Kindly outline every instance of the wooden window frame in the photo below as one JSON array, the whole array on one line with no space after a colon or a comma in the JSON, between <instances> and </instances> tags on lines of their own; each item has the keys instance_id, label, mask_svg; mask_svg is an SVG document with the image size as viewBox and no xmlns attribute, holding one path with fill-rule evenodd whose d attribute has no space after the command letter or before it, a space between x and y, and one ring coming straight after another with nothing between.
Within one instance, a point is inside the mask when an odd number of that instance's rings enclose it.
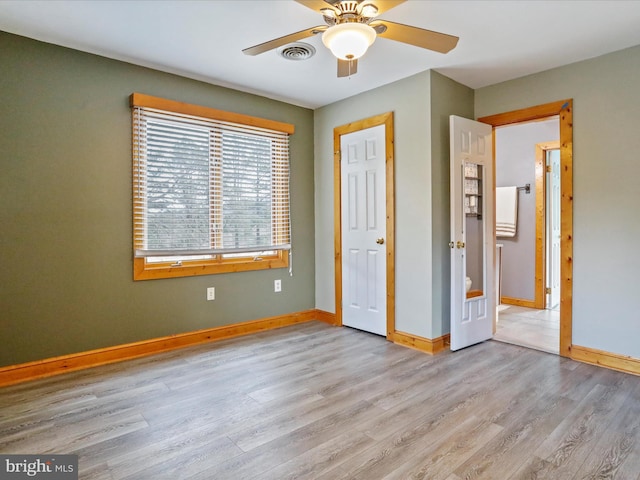
<instances>
[{"instance_id":1,"label":"wooden window frame","mask_svg":"<svg viewBox=\"0 0 640 480\"><path fill-rule=\"evenodd\" d=\"M274 254L257 257L250 256L231 258L220 255L214 255L211 259L184 260L178 265L174 262L148 262L146 257L133 257L133 280L143 280L186 277L246 271L253 271L289 267L290 250L277 250ZM240 114L161 98L139 93L133 93L130 97L130 107L146 107L181 114L273 130L286 133L290 135L294 133L294 125L267 119ZM134 240L137 220L134 207ZM134 202L137 194L136 186L134 181ZM276 232L276 236L282 236L281 232Z\"/></svg>"}]
</instances>

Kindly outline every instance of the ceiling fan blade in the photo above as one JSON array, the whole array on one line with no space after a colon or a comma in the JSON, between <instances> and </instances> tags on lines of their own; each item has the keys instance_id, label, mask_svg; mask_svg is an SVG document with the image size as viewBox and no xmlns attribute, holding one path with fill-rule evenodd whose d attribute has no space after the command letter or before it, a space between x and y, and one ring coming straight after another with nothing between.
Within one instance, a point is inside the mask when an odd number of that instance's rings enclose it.
<instances>
[{"instance_id":1,"label":"ceiling fan blade","mask_svg":"<svg viewBox=\"0 0 640 480\"><path fill-rule=\"evenodd\" d=\"M332 9L337 11L331 3L325 2L325 0L295 0L296 2L301 4L319 13L321 9L328 8Z\"/></svg>"},{"instance_id":2,"label":"ceiling fan blade","mask_svg":"<svg viewBox=\"0 0 640 480\"><path fill-rule=\"evenodd\" d=\"M364 5L373 4L378 10L377 15L383 14L385 12L398 5L406 2L406 0L367 0L361 3L364 7Z\"/></svg>"},{"instance_id":3,"label":"ceiling fan blade","mask_svg":"<svg viewBox=\"0 0 640 480\"><path fill-rule=\"evenodd\" d=\"M378 36L442 53L447 53L457 45L459 38L455 36L406 25L383 20L377 20L369 24L378 31ZM385 31L379 32L380 25L386 27Z\"/></svg>"},{"instance_id":4,"label":"ceiling fan blade","mask_svg":"<svg viewBox=\"0 0 640 480\"><path fill-rule=\"evenodd\" d=\"M311 36L327 29L328 28L325 24L324 26L318 26L277 38L264 43L247 48L241 51L245 54L254 56L282 46Z\"/></svg>"},{"instance_id":5,"label":"ceiling fan blade","mask_svg":"<svg viewBox=\"0 0 640 480\"><path fill-rule=\"evenodd\" d=\"M351 60L347 60L337 59L338 63L337 64L337 77L347 77L357 73L357 59Z\"/></svg>"}]
</instances>

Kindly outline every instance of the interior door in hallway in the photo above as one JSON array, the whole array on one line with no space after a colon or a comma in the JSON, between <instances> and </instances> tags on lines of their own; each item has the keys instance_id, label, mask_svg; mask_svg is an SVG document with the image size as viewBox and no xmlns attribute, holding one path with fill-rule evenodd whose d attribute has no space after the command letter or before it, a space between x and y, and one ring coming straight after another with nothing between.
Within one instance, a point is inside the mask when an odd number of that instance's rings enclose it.
<instances>
[{"instance_id":1,"label":"interior door in hallway","mask_svg":"<svg viewBox=\"0 0 640 480\"><path fill-rule=\"evenodd\" d=\"M385 124L341 135L341 185L342 205L341 209L342 247L342 321L344 325L381 335L386 335L386 232Z\"/></svg>"},{"instance_id":2,"label":"interior door in hallway","mask_svg":"<svg viewBox=\"0 0 640 480\"><path fill-rule=\"evenodd\" d=\"M555 309L559 307L560 299L560 261L561 219L560 204L561 200L560 171L560 149L546 150L547 176L547 200L546 204L547 216L547 284L549 288L548 299L545 306L549 309Z\"/></svg>"}]
</instances>

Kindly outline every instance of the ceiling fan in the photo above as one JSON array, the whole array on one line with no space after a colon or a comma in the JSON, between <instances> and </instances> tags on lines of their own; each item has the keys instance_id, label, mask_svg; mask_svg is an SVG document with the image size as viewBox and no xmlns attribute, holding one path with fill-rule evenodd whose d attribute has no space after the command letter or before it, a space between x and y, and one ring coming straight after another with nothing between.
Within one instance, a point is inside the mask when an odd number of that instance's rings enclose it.
<instances>
[{"instance_id":1,"label":"ceiling fan","mask_svg":"<svg viewBox=\"0 0 640 480\"><path fill-rule=\"evenodd\" d=\"M338 77L346 77L356 73L358 60L378 36L442 53L447 53L456 46L459 38L455 36L379 19L377 16L407 0L294 0L297 2L322 14L326 25L316 26L253 46L243 50L246 55L257 55L320 33L324 44L338 58Z\"/></svg>"}]
</instances>

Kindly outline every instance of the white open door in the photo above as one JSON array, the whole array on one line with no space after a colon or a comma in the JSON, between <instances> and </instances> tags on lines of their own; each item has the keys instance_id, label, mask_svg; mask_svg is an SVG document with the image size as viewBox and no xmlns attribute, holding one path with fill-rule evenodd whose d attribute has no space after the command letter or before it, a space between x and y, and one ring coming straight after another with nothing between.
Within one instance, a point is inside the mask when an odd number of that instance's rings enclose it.
<instances>
[{"instance_id":1,"label":"white open door","mask_svg":"<svg viewBox=\"0 0 640 480\"><path fill-rule=\"evenodd\" d=\"M343 325L385 336L387 327L386 309L386 229L385 124L342 135L341 140L342 250L342 321Z\"/></svg>"},{"instance_id":2,"label":"white open door","mask_svg":"<svg viewBox=\"0 0 640 480\"><path fill-rule=\"evenodd\" d=\"M451 205L451 329L450 337L451 350L457 350L492 338L496 311L495 283L494 182L492 143L492 126L456 116L450 116L450 183Z\"/></svg>"},{"instance_id":3,"label":"white open door","mask_svg":"<svg viewBox=\"0 0 640 480\"><path fill-rule=\"evenodd\" d=\"M560 213L561 198L560 171L560 149L546 150L547 180L547 280L547 284L550 290L546 304L546 308L551 309L557 309L560 302L560 246L561 236Z\"/></svg>"}]
</instances>

